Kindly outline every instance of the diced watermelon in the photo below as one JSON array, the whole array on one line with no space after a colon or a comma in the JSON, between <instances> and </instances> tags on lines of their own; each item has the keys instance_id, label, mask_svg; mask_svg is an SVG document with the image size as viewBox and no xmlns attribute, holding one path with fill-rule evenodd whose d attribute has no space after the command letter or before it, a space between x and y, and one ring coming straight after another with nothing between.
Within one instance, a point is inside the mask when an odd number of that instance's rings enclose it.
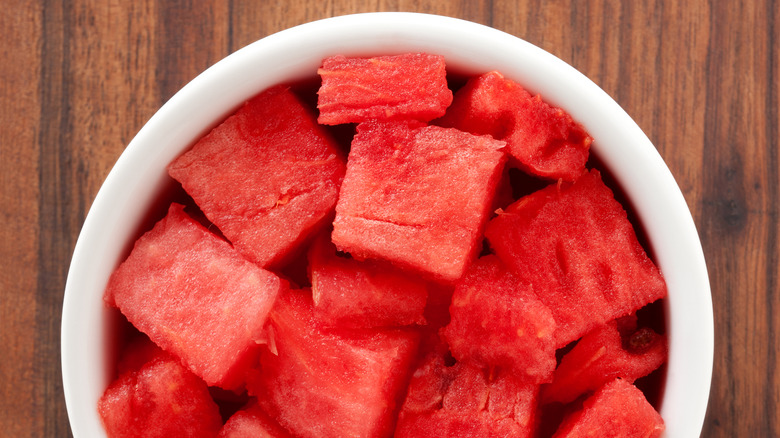
<instances>
[{"instance_id":1,"label":"diced watermelon","mask_svg":"<svg viewBox=\"0 0 780 438\"><path fill-rule=\"evenodd\" d=\"M261 371L248 386L249 392L257 397L267 413L296 437L339 437L388 436L393 429L397 404L410 372L419 337L414 331L398 330L369 330L355 331L329 330L320 326L313 313L311 298L303 291L291 291L280 296L269 318L276 352L265 350L260 357Z\"/></svg>"},{"instance_id":2,"label":"diced watermelon","mask_svg":"<svg viewBox=\"0 0 780 438\"><path fill-rule=\"evenodd\" d=\"M243 373L258 353L257 339L261 338L264 323L278 293L284 286L283 282L275 275L246 260L227 243L214 235L186 214L182 205L172 204L166 217L155 225L153 229L137 240L130 255L111 276L106 292L106 301L117 306L132 324L163 349L176 355L194 372L209 384L234 390L243 383Z\"/></svg>"},{"instance_id":3,"label":"diced watermelon","mask_svg":"<svg viewBox=\"0 0 780 438\"><path fill-rule=\"evenodd\" d=\"M169 165L169 175L178 180L206 215L241 253L263 267L274 267L283 263L303 241L330 220L346 165L337 144L289 89L278 85L258 95L204 137L190 150Z\"/></svg>"},{"instance_id":4,"label":"diced watermelon","mask_svg":"<svg viewBox=\"0 0 780 438\"><path fill-rule=\"evenodd\" d=\"M618 322L614 321L596 329L585 335L569 353L565 354L554 374L552 383L543 387L542 396L545 403L550 402L568 403L586 392L595 390L617 377L632 383L638 378L646 376L664 363L667 355L667 346L666 339L648 327L636 328L636 318L631 318L630 322L619 331Z\"/></svg>"},{"instance_id":5,"label":"diced watermelon","mask_svg":"<svg viewBox=\"0 0 780 438\"><path fill-rule=\"evenodd\" d=\"M443 335L450 346L451 351L456 360L474 363L484 367L497 366L512 369L515 374L525 377L537 383L550 381L556 365L554 339L555 323L551 311L537 298L529 284L522 282L506 268L496 256L490 255L481 258L471 266L462 279L457 283L450 308L451 323L443 329Z\"/></svg>"},{"instance_id":6,"label":"diced watermelon","mask_svg":"<svg viewBox=\"0 0 780 438\"><path fill-rule=\"evenodd\" d=\"M488 223L485 234L496 253L519 278L532 284L540 300L550 308L557 324L556 335L556 347L562 347L600 325L630 313L666 295L666 286L662 276L639 243L623 209L603 183L597 170L583 174L575 183L559 182L518 200Z\"/></svg>"},{"instance_id":7,"label":"diced watermelon","mask_svg":"<svg viewBox=\"0 0 780 438\"><path fill-rule=\"evenodd\" d=\"M98 410L108 436L113 438L126 437L149 438L153 437L168 438L173 436L180 437L216 437L222 423L217 405L210 397L206 384L172 357L153 359L138 370L125 373L109 386L99 401Z\"/></svg>"},{"instance_id":8,"label":"diced watermelon","mask_svg":"<svg viewBox=\"0 0 780 438\"><path fill-rule=\"evenodd\" d=\"M430 55L422 53L407 53L407 54L369 58L348 58L340 55L326 58L318 72L322 79L322 84L318 94L319 122L328 125L363 122L370 120L398 120L409 119L428 121L443 115L452 101L453 96L447 85L444 57L437 55Z\"/></svg>"},{"instance_id":9,"label":"diced watermelon","mask_svg":"<svg viewBox=\"0 0 780 438\"><path fill-rule=\"evenodd\" d=\"M567 417L552 438L581 437L622 438L655 438L660 436L665 428L663 419L647 401L642 392L630 383L621 379L616 379L602 386L593 396L584 401L582 409Z\"/></svg>"},{"instance_id":10,"label":"diced watermelon","mask_svg":"<svg viewBox=\"0 0 780 438\"><path fill-rule=\"evenodd\" d=\"M479 135L489 134L497 139L506 141L508 151L522 169L532 174L546 178L573 181L584 171L592 139L585 130L561 109L552 107L543 101L539 95L533 96L517 83L494 71L472 79L456 93L452 105L444 117L435 122L441 126L456 128Z\"/></svg>"},{"instance_id":11,"label":"diced watermelon","mask_svg":"<svg viewBox=\"0 0 780 438\"><path fill-rule=\"evenodd\" d=\"M220 431L218 437L221 438L291 438L292 436L268 416L254 399L249 405L232 415L224 425Z\"/></svg>"},{"instance_id":12,"label":"diced watermelon","mask_svg":"<svg viewBox=\"0 0 780 438\"><path fill-rule=\"evenodd\" d=\"M360 261L351 258L338 256L335 247L327 236L322 236L313 243L309 252L309 267L315 312L325 325L352 328L391 327L425 323L423 312L425 308L427 295L425 282L418 277L394 267L390 263L373 260Z\"/></svg>"},{"instance_id":13,"label":"diced watermelon","mask_svg":"<svg viewBox=\"0 0 780 438\"><path fill-rule=\"evenodd\" d=\"M396 264L430 274L437 279L450 282L457 280L481 249L481 232L488 215L506 156L501 150L505 143L449 129L412 123L389 123L367 122L359 125L350 151L347 171L337 205L332 240L340 250L348 252L357 258L385 258Z\"/></svg>"},{"instance_id":14,"label":"diced watermelon","mask_svg":"<svg viewBox=\"0 0 780 438\"><path fill-rule=\"evenodd\" d=\"M395 434L396 438L474 437L532 437L536 427L534 421L539 385L524 383L504 372L492 376L483 369L461 362L448 367L441 355L429 354L413 375L408 390L407 397L401 410Z\"/></svg>"}]
</instances>

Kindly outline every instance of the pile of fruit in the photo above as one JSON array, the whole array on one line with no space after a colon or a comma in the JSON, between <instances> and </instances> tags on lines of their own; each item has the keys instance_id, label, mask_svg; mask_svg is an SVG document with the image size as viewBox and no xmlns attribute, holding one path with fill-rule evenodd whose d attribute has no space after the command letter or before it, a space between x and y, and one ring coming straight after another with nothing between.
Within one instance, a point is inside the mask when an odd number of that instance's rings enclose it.
<instances>
[{"instance_id":1,"label":"pile of fruit","mask_svg":"<svg viewBox=\"0 0 780 438\"><path fill-rule=\"evenodd\" d=\"M453 86L441 56L414 53L370 58L330 57L318 71L317 114L297 88L281 84L255 96L168 166L170 176L180 183L189 200L171 204L167 215L136 241L131 253L111 277L104 297L138 332L121 350L116 377L97 406L109 436L334 437L572 437L576 436L653 437L663 433L663 420L634 383L662 366L668 353L662 324L654 329L636 312L666 295L664 278L642 248L624 210L588 159L592 137L568 115L494 71Z\"/></svg>"}]
</instances>

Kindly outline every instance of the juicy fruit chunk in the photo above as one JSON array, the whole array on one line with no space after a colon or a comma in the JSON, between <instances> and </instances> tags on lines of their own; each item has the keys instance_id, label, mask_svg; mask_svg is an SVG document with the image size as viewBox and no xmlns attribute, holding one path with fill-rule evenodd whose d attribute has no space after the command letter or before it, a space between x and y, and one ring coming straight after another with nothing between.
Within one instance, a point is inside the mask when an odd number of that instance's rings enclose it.
<instances>
[{"instance_id":1,"label":"juicy fruit chunk","mask_svg":"<svg viewBox=\"0 0 780 438\"><path fill-rule=\"evenodd\" d=\"M427 292L425 284L420 278L399 269L386 262L371 260L361 261L337 255L336 249L327 236L323 236L313 243L309 252L309 267L314 305L317 316L326 326L353 328L390 327L425 323L423 312L426 306Z\"/></svg>"},{"instance_id":2,"label":"juicy fruit chunk","mask_svg":"<svg viewBox=\"0 0 780 438\"><path fill-rule=\"evenodd\" d=\"M620 321L623 326L619 330L617 321L598 328L585 335L562 359L554 374L552 383L544 387L542 394L545 402L554 402L568 403L586 392L596 390L604 384L618 377L631 383L657 369L666 360L667 352L666 338L645 327L636 329L636 318L631 318L630 322Z\"/></svg>"},{"instance_id":3,"label":"juicy fruit chunk","mask_svg":"<svg viewBox=\"0 0 780 438\"><path fill-rule=\"evenodd\" d=\"M345 171L345 165L337 144L316 121L313 114L285 86L277 86L259 94L213 130L169 166L169 174L179 181L209 219L243 255L263 267L278 265L310 235L329 220L336 202L340 183Z\"/></svg>"},{"instance_id":4,"label":"juicy fruit chunk","mask_svg":"<svg viewBox=\"0 0 780 438\"><path fill-rule=\"evenodd\" d=\"M505 268L497 257L490 255L480 259L471 266L464 276L456 285L450 308L451 322L442 332L450 347L452 354L457 360L471 362L484 366L498 366L512 369L514 373L538 382L549 381L556 365L554 339L555 323L550 309L539 301L529 284L522 282Z\"/></svg>"},{"instance_id":5,"label":"juicy fruit chunk","mask_svg":"<svg viewBox=\"0 0 780 438\"><path fill-rule=\"evenodd\" d=\"M224 425L219 433L218 438L290 438L291 436L270 418L254 400L252 403L232 415Z\"/></svg>"},{"instance_id":6,"label":"juicy fruit chunk","mask_svg":"<svg viewBox=\"0 0 780 438\"><path fill-rule=\"evenodd\" d=\"M573 181L584 171L592 139L583 128L561 109L552 107L543 101L540 96L533 96L518 84L493 71L472 79L456 93L452 105L445 116L436 122L441 126L452 127L480 135L488 134L499 140L506 141L509 154L516 159L516 164L529 173L546 178Z\"/></svg>"},{"instance_id":7,"label":"juicy fruit chunk","mask_svg":"<svg viewBox=\"0 0 780 438\"><path fill-rule=\"evenodd\" d=\"M395 438L470 437L513 437L524 438L533 436L536 426L534 421L538 395L538 385L520 382L508 373L500 373L491 377L484 369L463 363L447 366L442 355L429 354L414 373L409 386L407 396L401 411L395 433Z\"/></svg>"},{"instance_id":8,"label":"juicy fruit chunk","mask_svg":"<svg viewBox=\"0 0 780 438\"><path fill-rule=\"evenodd\" d=\"M261 356L261 371L255 382L247 384L250 393L256 395L263 408L281 425L298 437L336 437L387 436L392 429L396 403L405 384L418 342L418 335L411 331L394 330L382 331L355 331L329 330L320 326L313 313L311 298L301 291L292 291L280 296L269 318L276 353L266 349Z\"/></svg>"},{"instance_id":9,"label":"juicy fruit chunk","mask_svg":"<svg viewBox=\"0 0 780 438\"><path fill-rule=\"evenodd\" d=\"M120 376L101 399L99 410L110 435L127 436L298 437L519 437L558 436L658 436L664 423L631 382L658 367L667 356L665 339L647 328L637 329L636 309L665 295L663 278L639 245L625 214L597 173L584 170L592 138L571 117L494 71L469 81L445 116L429 126L452 102L442 57L417 53L366 59L335 56L322 62L318 121L325 124L359 123L331 129L316 125L312 94L300 101L288 86L276 86L251 99L169 166L169 174L180 182L199 209L194 220L174 203L168 215L138 241L130 256L112 276L104 298L142 332L122 350L117 366ZM355 132L347 164L328 131L343 138ZM551 178L559 182L514 202L517 198L540 188Z\"/></svg>"},{"instance_id":10,"label":"juicy fruit chunk","mask_svg":"<svg viewBox=\"0 0 780 438\"><path fill-rule=\"evenodd\" d=\"M342 56L327 57L318 72L323 81L318 94L319 122L328 125L363 122L370 120L397 120L410 119L426 121L442 116L452 101L452 93L447 86L444 58L440 56L421 53L410 53L400 55L369 58L349 58Z\"/></svg>"},{"instance_id":11,"label":"juicy fruit chunk","mask_svg":"<svg viewBox=\"0 0 780 438\"><path fill-rule=\"evenodd\" d=\"M640 245L623 209L603 183L599 171L591 170L573 183L557 183L520 199L502 212L488 224L485 234L496 253L519 278L532 283L539 299L549 307L556 322L556 347L562 347L600 325L630 313L666 295L666 286L661 274Z\"/></svg>"},{"instance_id":12,"label":"juicy fruit chunk","mask_svg":"<svg viewBox=\"0 0 780 438\"><path fill-rule=\"evenodd\" d=\"M179 437L216 437L222 423L218 407L211 398L206 384L191 372L182 366L176 359L168 357L152 360L136 371L127 372L109 386L99 401L98 410L108 435L112 437L155 437L166 438L174 436Z\"/></svg>"},{"instance_id":13,"label":"juicy fruit chunk","mask_svg":"<svg viewBox=\"0 0 780 438\"><path fill-rule=\"evenodd\" d=\"M357 258L384 258L392 262L430 275L438 279L451 282L460 278L481 247L481 232L488 215L505 160L502 142L449 129L412 123L390 123L369 122L358 125L349 156L347 171L339 196L332 240L340 250L348 252Z\"/></svg>"},{"instance_id":14,"label":"juicy fruit chunk","mask_svg":"<svg viewBox=\"0 0 780 438\"><path fill-rule=\"evenodd\" d=\"M552 438L581 437L594 436L608 438L655 438L660 436L665 428L662 418L647 401L642 392L630 383L621 379L615 379L605 385L583 403L583 408L565 419L555 434Z\"/></svg>"},{"instance_id":15,"label":"juicy fruit chunk","mask_svg":"<svg viewBox=\"0 0 780 438\"><path fill-rule=\"evenodd\" d=\"M163 349L176 355L193 371L209 384L232 390L241 384L244 372L258 351L256 340L260 338L267 314L283 284L277 276L244 259L226 242L217 237L187 215L181 205L173 203L167 216L155 225L153 229L138 239L131 253L110 278L106 293L106 301L117 306L130 322Z\"/></svg>"}]
</instances>

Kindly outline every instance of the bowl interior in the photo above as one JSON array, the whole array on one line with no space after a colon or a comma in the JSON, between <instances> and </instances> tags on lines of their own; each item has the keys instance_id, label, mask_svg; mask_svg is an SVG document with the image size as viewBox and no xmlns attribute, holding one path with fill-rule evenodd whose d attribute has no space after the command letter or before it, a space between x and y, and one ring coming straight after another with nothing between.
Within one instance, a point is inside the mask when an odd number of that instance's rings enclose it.
<instances>
[{"instance_id":1,"label":"bowl interior","mask_svg":"<svg viewBox=\"0 0 780 438\"><path fill-rule=\"evenodd\" d=\"M438 16L404 13L373 13L332 18L303 25L269 36L244 48L217 63L188 84L154 115L128 146L105 181L87 217L76 246L66 285L62 324L62 363L64 390L72 430L75 437L105 436L95 407L110 378L110 360L117 315L103 305L102 295L111 272L123 259L140 231L149 227L151 218L159 217L170 199L173 183L167 175L165 166L249 97L271 86L313 76L323 57L338 54L357 56L422 51L444 55L449 68L468 75L496 70L542 96L552 104L563 108L588 129L595 140L592 149L626 194L648 238L650 249L667 281L669 292L666 306L667 332L670 336L670 352L661 411L667 426L667 436L691 436L700 434L709 393L713 353L713 322L710 290L700 242L689 211L678 186L658 153L634 121L599 87L558 58L514 36L474 23Z\"/></svg>"}]
</instances>

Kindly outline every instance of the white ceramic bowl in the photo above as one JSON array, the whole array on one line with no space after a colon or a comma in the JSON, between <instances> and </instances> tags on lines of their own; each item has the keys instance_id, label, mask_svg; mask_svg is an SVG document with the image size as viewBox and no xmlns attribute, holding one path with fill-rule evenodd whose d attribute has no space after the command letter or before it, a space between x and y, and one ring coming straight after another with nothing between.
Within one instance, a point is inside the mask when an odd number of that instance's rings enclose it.
<instances>
[{"instance_id":1,"label":"white ceramic bowl","mask_svg":"<svg viewBox=\"0 0 780 438\"><path fill-rule=\"evenodd\" d=\"M95 407L108 382L116 316L104 306L102 296L110 274L126 254L141 227L147 225L150 210L159 209L173 184L167 175L166 165L249 97L273 85L314 76L322 58L332 54L373 55L420 51L444 55L449 66L469 75L496 70L541 95L551 104L564 108L589 131L595 140L591 151L599 157L629 197L646 232L655 258L667 281L669 292L666 302L667 332L670 337L669 360L661 408L669 437L694 437L700 434L708 400L713 358L713 315L709 284L701 246L692 218L676 182L656 150L635 122L603 90L570 66L549 53L513 36L479 24L438 16L403 13L372 13L332 18L295 27L267 37L240 50L211 67L185 86L150 119L124 151L102 186L87 217L75 249L65 291L61 337L63 384L72 431L75 437L105 436Z\"/></svg>"}]
</instances>

